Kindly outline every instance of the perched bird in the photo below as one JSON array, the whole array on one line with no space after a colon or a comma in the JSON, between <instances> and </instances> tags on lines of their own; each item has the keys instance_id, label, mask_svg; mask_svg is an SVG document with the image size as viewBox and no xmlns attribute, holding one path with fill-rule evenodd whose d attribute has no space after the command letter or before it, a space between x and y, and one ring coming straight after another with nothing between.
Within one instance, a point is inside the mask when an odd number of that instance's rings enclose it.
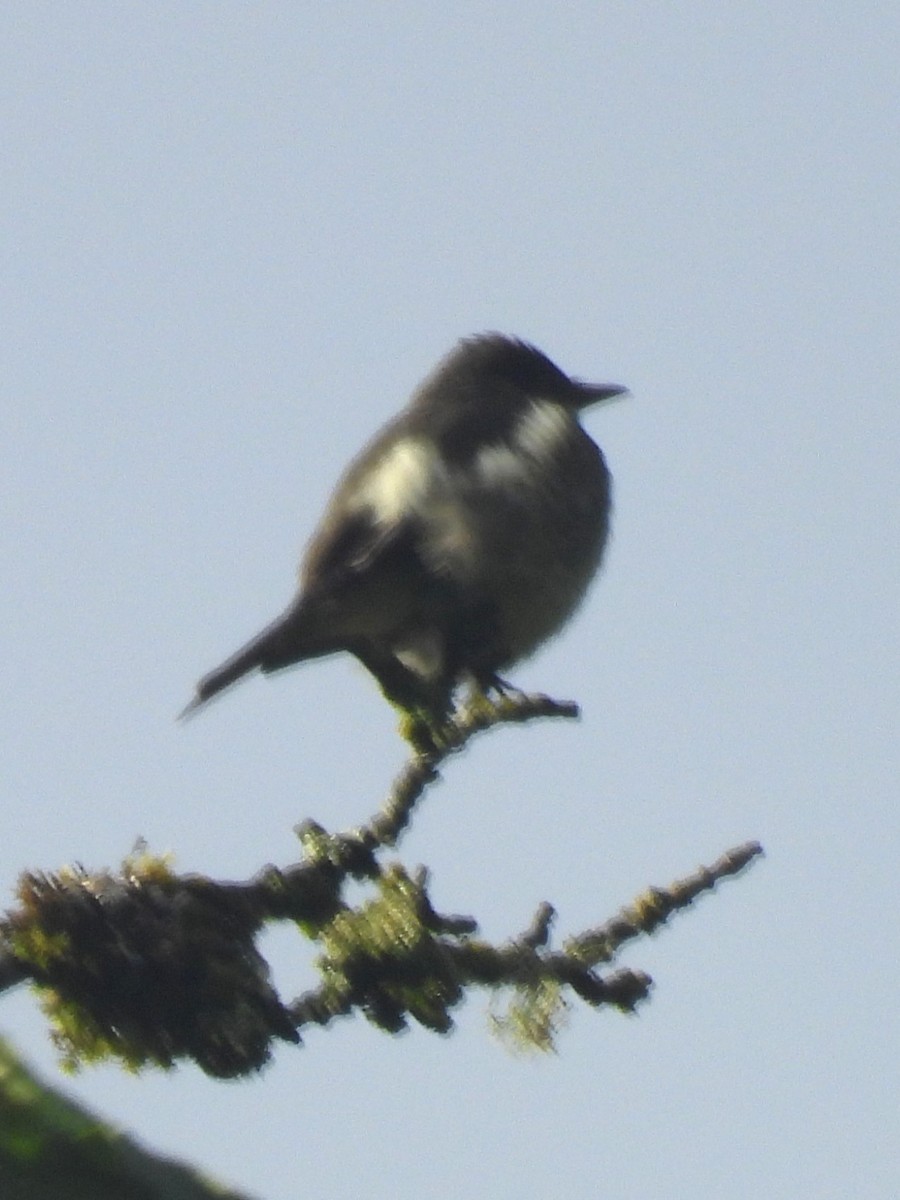
<instances>
[{"instance_id":1,"label":"perched bird","mask_svg":"<svg viewBox=\"0 0 900 1200\"><path fill-rule=\"evenodd\" d=\"M199 683L187 714L250 672L272 673L313 658L348 650L370 671L392 703L437 723L450 712L456 687L465 680L483 691L503 684L497 673L526 657L560 629L579 604L600 562L610 526L610 477L601 452L579 424L581 409L626 393L625 387L571 379L533 345L494 333L464 338L423 382L403 410L378 433L346 470L306 551L297 596L277 619Z\"/></svg>"}]
</instances>

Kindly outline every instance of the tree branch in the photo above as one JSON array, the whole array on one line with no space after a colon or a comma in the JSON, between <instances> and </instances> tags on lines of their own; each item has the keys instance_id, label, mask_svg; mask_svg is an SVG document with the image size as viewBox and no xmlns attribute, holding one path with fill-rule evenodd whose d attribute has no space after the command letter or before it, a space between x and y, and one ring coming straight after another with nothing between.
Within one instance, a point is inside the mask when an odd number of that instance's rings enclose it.
<instances>
[{"instance_id":1,"label":"tree branch","mask_svg":"<svg viewBox=\"0 0 900 1200\"><path fill-rule=\"evenodd\" d=\"M214 1077L237 1077L262 1068L277 1040L300 1043L300 1030L358 1012L387 1032L399 1033L411 1020L442 1034L453 1028L452 1012L472 986L512 995L505 1015L494 1015L494 1025L520 1045L551 1048L572 993L590 1006L632 1011L650 995L651 979L630 967L606 971L625 943L657 931L669 917L744 869L762 850L755 842L734 848L712 864L664 888L650 888L606 923L568 938L559 950L549 946L554 909L543 902L525 932L497 946L478 938L475 918L437 913L429 897L427 872L379 862L382 850L395 846L443 762L479 733L498 724L577 715L576 705L505 691L496 702L480 697L446 728L440 746L416 754L400 774L380 811L361 827L332 835L311 820L297 827L304 857L285 869L269 867L247 882L218 882L199 875L177 875L166 860L138 849L115 872L66 868L55 873L24 873L18 887L19 905L0 920L0 991L28 978L37 989L67 1067L114 1057L131 1069L152 1065L168 1068L187 1058ZM265 923L289 920L319 947L319 985L288 1004L279 997L255 941ZM353 908L343 896L350 879L366 882L369 897Z\"/></svg>"}]
</instances>

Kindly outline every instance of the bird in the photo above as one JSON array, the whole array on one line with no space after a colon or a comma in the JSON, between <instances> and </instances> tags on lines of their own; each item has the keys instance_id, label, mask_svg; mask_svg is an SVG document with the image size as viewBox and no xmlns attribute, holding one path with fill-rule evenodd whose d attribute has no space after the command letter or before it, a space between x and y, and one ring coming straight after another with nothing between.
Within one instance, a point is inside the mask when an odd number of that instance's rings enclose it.
<instances>
[{"instance_id":1,"label":"bird","mask_svg":"<svg viewBox=\"0 0 900 1200\"><path fill-rule=\"evenodd\" d=\"M387 698L421 728L438 727L452 711L455 693L465 682L481 694L507 687L500 673L529 656L564 626L581 602L601 562L610 529L611 477L601 451L579 423L584 408L628 394L626 387L571 378L533 344L498 333L483 333L462 338L413 393L406 406L377 433L345 470L303 555L295 597L275 620L200 681L182 716L191 714L253 671L269 675L312 659L348 651L372 674Z\"/></svg>"}]
</instances>

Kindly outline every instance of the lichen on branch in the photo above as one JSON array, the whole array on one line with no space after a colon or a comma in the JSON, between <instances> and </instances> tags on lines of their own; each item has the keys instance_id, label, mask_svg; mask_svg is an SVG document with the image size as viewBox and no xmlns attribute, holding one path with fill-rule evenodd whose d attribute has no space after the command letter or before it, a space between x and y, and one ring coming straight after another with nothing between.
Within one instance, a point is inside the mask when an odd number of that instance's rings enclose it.
<instances>
[{"instance_id":1,"label":"lichen on branch","mask_svg":"<svg viewBox=\"0 0 900 1200\"><path fill-rule=\"evenodd\" d=\"M525 931L496 946L480 938L474 917L440 914L430 902L428 872L381 859L397 843L444 761L484 729L546 717L577 717L577 706L507 691L494 701L481 700L455 717L439 744L413 755L378 812L363 826L333 835L311 820L298 827L302 860L284 868L268 867L246 882L220 882L199 875L178 875L167 860L140 849L126 858L117 872L68 867L54 873L26 872L19 881L18 904L0 920L0 990L26 979L37 989L66 1068L112 1058L131 1070L192 1061L213 1078L236 1078L263 1068L279 1040L299 1044L303 1028L359 1013L386 1032L397 1034L413 1022L441 1034L453 1028L453 1011L474 986L506 999L505 1013L496 1001L491 1021L509 1040L538 1049L552 1049L573 995L590 1006L633 1012L649 995L652 980L642 971L614 965L624 944L656 932L671 916L743 869L762 852L758 843L745 843L668 887L648 889L604 924L568 937L557 950L549 942L554 909L543 902ZM281 1000L256 940L265 926L287 920L316 945L319 984L291 1002ZM365 899L353 905L345 897L349 880L364 883Z\"/></svg>"}]
</instances>

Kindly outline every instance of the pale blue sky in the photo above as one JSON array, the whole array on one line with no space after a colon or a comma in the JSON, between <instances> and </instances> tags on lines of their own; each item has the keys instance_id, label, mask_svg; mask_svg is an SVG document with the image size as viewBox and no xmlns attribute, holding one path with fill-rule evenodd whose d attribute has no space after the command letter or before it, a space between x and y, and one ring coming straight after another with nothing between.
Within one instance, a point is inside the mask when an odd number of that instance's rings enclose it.
<instances>
[{"instance_id":1,"label":"pale blue sky","mask_svg":"<svg viewBox=\"0 0 900 1200\"><path fill-rule=\"evenodd\" d=\"M353 661L337 659L239 688L187 727L173 722L198 677L277 612L291 594L297 557L343 464L459 335L494 328L532 339L571 373L628 383L635 398L587 416L616 476L616 531L603 578L566 634L515 675L519 683L582 701L583 722L498 733L452 764L400 851L407 864L428 863L438 904L477 915L492 938L523 928L542 898L558 905L560 935L606 917L648 883L664 883L746 837L764 841L768 859L627 959L656 977L654 1001L634 1020L578 1008L554 1058L512 1059L487 1033L483 997L469 1001L450 1040L418 1030L396 1041L349 1021L283 1051L260 1080L223 1086L190 1069L132 1079L110 1068L85 1072L67 1088L144 1139L268 1200L486 1196L621 1200L787 1197L881 1200L900 1191L897 921L900 448L898 250L900 9L888 3L285 4L207 3L7 5L0 16L3 175L0 550L3 563L2 884L8 898L21 868L116 864L141 834L185 868L236 878L297 856L291 826L309 814L338 829L368 816L403 759L391 712ZM3 997L0 1024L51 1080L59 1075L32 996ZM310 980L306 946L279 937L280 980L288 997Z\"/></svg>"}]
</instances>

